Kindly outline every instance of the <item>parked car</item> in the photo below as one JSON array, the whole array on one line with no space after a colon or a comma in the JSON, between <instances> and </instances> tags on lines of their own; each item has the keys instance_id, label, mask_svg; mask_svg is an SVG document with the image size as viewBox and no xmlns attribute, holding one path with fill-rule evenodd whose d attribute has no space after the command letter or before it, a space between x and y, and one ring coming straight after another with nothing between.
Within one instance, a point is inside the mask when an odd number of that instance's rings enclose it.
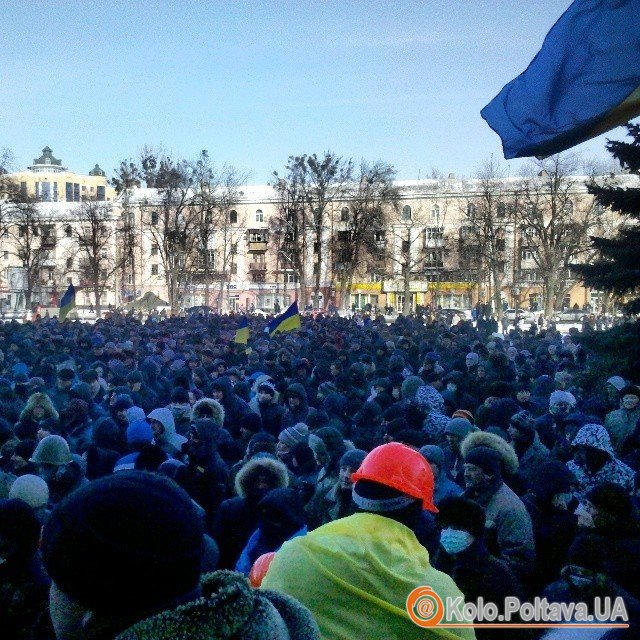
<instances>
[{"instance_id":1,"label":"parked car","mask_svg":"<svg viewBox=\"0 0 640 640\"><path fill-rule=\"evenodd\" d=\"M516 310L512 308L509 308L504 311L504 315L511 321L515 320L516 316ZM523 320L527 318L528 314L524 309L518 309L517 314L518 320Z\"/></svg>"}]
</instances>

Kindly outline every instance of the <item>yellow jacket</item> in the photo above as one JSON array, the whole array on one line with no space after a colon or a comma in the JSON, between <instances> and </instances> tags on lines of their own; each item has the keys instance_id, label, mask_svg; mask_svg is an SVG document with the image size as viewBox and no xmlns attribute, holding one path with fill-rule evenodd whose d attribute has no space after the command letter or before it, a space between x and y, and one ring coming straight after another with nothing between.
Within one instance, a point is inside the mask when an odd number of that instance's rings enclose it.
<instances>
[{"instance_id":1,"label":"yellow jacket","mask_svg":"<svg viewBox=\"0 0 640 640\"><path fill-rule=\"evenodd\" d=\"M412 622L406 610L406 599L414 588L425 585L431 586L444 602L447 597L463 597L451 578L430 565L428 552L418 541L410 529L395 520L371 513L359 513L329 523L304 536L286 542L276 555L262 584L262 588L280 591L296 598L310 610L319 626L324 640L422 640L427 639L450 640L472 640L476 637L472 628L421 628Z\"/></svg>"}]
</instances>

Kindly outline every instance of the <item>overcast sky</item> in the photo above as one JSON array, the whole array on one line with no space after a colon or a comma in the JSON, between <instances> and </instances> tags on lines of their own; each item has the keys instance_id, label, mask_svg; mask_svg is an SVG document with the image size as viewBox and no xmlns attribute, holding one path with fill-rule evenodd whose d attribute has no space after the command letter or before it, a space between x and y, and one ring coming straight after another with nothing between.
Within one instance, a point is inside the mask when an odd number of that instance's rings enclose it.
<instances>
[{"instance_id":1,"label":"overcast sky","mask_svg":"<svg viewBox=\"0 0 640 640\"><path fill-rule=\"evenodd\" d=\"M331 150L346 157L386 160L396 166L400 180L429 176L432 169L471 177L490 155L503 159L499 138L480 117L480 110L507 82L524 70L539 49L548 30L569 5L569 0L533 0L521 3L510 0L333 1L139 1L117 2L0 0L0 146L13 150L16 168L24 168L46 144L73 171L86 172L97 162L111 175L121 159L137 156L144 144L160 146L176 157L192 158L205 148L218 164L229 163L250 174L250 183L266 183L274 169L283 170L288 155ZM602 137L575 148L586 158L608 159ZM506 171L517 174L522 161L503 162ZM622 137L620 129L607 135Z\"/></svg>"}]
</instances>

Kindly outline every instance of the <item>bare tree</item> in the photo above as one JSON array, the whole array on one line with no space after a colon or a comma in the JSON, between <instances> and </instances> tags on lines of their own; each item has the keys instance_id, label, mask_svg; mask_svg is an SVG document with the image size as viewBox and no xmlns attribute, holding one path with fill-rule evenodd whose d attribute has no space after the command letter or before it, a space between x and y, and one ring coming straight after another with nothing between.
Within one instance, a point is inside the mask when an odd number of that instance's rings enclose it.
<instances>
[{"instance_id":1,"label":"bare tree","mask_svg":"<svg viewBox=\"0 0 640 640\"><path fill-rule=\"evenodd\" d=\"M589 236L598 223L598 216L593 198L577 198L578 180L572 176L577 166L577 157L557 155L534 163L530 168L530 175L523 180L520 191L519 204L516 210L520 227L521 247L529 248L543 283L545 316L551 317L554 310L561 305L565 294L573 284L570 268L571 264L580 261L582 255L590 249Z\"/></svg>"},{"instance_id":2,"label":"bare tree","mask_svg":"<svg viewBox=\"0 0 640 640\"><path fill-rule=\"evenodd\" d=\"M55 269L51 251L55 248L56 238L55 224L44 218L39 210L36 202L25 197L18 201L13 202L9 217L8 233L10 252L14 254L20 262L23 270L25 305L28 310L31 306L34 295L42 289L43 281L43 271L45 267L52 273ZM54 281L53 276L46 281Z\"/></svg>"},{"instance_id":3,"label":"bare tree","mask_svg":"<svg viewBox=\"0 0 640 640\"><path fill-rule=\"evenodd\" d=\"M473 254L482 267L477 272L486 274L491 294L493 308L500 320L503 314L501 298L502 290L505 279L507 215L509 208L507 202L512 196L506 187L504 175L499 165L492 157L482 165L477 175L478 185L477 192L467 200L463 213L465 218L464 235L468 250Z\"/></svg>"},{"instance_id":4,"label":"bare tree","mask_svg":"<svg viewBox=\"0 0 640 640\"><path fill-rule=\"evenodd\" d=\"M270 218L269 229L272 240L270 243L271 251L275 252L276 278L279 271L283 273L283 279L284 294L286 300L286 286L289 273L293 271L294 278L300 285L300 298L308 285L307 263L309 253L308 212L305 202L305 195L302 172L296 169L288 172L287 178L280 178L277 172L274 172L272 185L275 191L277 211L276 215Z\"/></svg>"},{"instance_id":5,"label":"bare tree","mask_svg":"<svg viewBox=\"0 0 640 640\"><path fill-rule=\"evenodd\" d=\"M92 291L95 303L96 317L100 319L102 311L102 297L128 258L128 251L117 251L122 229L115 218L112 207L109 203L90 201L83 201L75 212L74 224L68 224L65 231L75 240L69 250L69 258L75 262L74 257L78 256L75 271L82 286L87 287Z\"/></svg>"},{"instance_id":6,"label":"bare tree","mask_svg":"<svg viewBox=\"0 0 640 640\"><path fill-rule=\"evenodd\" d=\"M379 244L376 240L376 231L383 229L385 210L393 210L397 212L400 195L398 188L393 184L397 171L390 165L380 161L370 164L363 160L354 181L345 191L345 206L340 209L338 223L339 230L333 239L332 246L334 253L334 264L342 267L331 271L339 273L338 306L343 307L345 295L351 288L355 274L362 271L365 261L378 253Z\"/></svg>"},{"instance_id":7,"label":"bare tree","mask_svg":"<svg viewBox=\"0 0 640 640\"><path fill-rule=\"evenodd\" d=\"M406 205L386 211L386 220L385 229L390 241L385 241L385 262L392 266L392 273L387 275L394 279L399 275L402 286L403 296L403 314L411 314L411 279L417 279L423 275L424 256L422 251L425 226L421 210Z\"/></svg>"},{"instance_id":8,"label":"bare tree","mask_svg":"<svg viewBox=\"0 0 640 640\"><path fill-rule=\"evenodd\" d=\"M157 197L154 202L141 206L143 228L157 247L172 313L177 313L184 297L196 252L198 216L193 206L193 176L190 163L184 160L175 161L168 157L161 155L148 154L141 159L139 168L147 186L153 186L157 191Z\"/></svg>"},{"instance_id":9,"label":"bare tree","mask_svg":"<svg viewBox=\"0 0 640 640\"><path fill-rule=\"evenodd\" d=\"M285 182L290 185L294 184L299 189L306 212L304 217L311 227L314 245L314 272L313 295L314 306L319 306L322 271L324 257L326 224L332 205L343 200L353 172L353 163L327 151L320 159L316 154L289 157ZM278 180L278 174L274 173L276 180Z\"/></svg>"},{"instance_id":10,"label":"bare tree","mask_svg":"<svg viewBox=\"0 0 640 640\"><path fill-rule=\"evenodd\" d=\"M115 176L110 181L120 199L121 209L121 219L119 223L120 240L116 246L116 261L120 267L120 273L115 275L120 284L121 290L130 285L135 293L136 290L136 256L135 249L139 244L136 237L135 228L135 209L131 202L133 191L141 185L141 175L137 164L130 159L121 162Z\"/></svg>"}]
</instances>

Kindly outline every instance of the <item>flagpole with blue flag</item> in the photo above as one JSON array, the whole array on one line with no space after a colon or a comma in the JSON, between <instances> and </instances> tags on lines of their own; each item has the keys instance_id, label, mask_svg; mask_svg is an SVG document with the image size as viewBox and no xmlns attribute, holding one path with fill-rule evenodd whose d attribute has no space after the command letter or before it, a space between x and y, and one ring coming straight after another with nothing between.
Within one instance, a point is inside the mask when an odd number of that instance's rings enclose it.
<instances>
[{"instance_id":1,"label":"flagpole with blue flag","mask_svg":"<svg viewBox=\"0 0 640 640\"><path fill-rule=\"evenodd\" d=\"M531 156L544 157L561 152L624 123L640 114L640 0L575 0L549 31L540 50L524 72L507 84L493 100L482 109L481 115L501 138L505 159Z\"/></svg>"},{"instance_id":2,"label":"flagpole with blue flag","mask_svg":"<svg viewBox=\"0 0 640 640\"><path fill-rule=\"evenodd\" d=\"M59 304L59 313L58 318L60 322L63 322L66 318L68 314L76 305L76 290L71 283L62 297Z\"/></svg>"},{"instance_id":3,"label":"flagpole with blue flag","mask_svg":"<svg viewBox=\"0 0 640 640\"><path fill-rule=\"evenodd\" d=\"M301 321L297 304L297 300L293 300L295 301L281 314L269 322L265 330L271 338L278 333L282 333L294 330L301 327Z\"/></svg>"},{"instance_id":4,"label":"flagpole with blue flag","mask_svg":"<svg viewBox=\"0 0 640 640\"><path fill-rule=\"evenodd\" d=\"M239 323L237 327L234 339L234 343L247 345L248 341L249 335L248 319L246 315L243 315L240 319Z\"/></svg>"}]
</instances>

